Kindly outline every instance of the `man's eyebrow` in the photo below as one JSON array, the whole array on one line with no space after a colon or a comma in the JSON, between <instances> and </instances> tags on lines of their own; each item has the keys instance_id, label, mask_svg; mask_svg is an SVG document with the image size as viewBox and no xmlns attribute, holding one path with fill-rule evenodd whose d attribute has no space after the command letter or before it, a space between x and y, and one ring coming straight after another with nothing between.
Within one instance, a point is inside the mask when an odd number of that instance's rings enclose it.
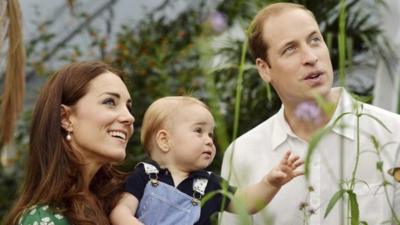
<instances>
[{"instance_id":1,"label":"man's eyebrow","mask_svg":"<svg viewBox=\"0 0 400 225\"><path fill-rule=\"evenodd\" d=\"M281 47L279 48L279 52L282 52L285 48L294 44L296 42L294 41L290 41L286 43Z\"/></svg>"},{"instance_id":2,"label":"man's eyebrow","mask_svg":"<svg viewBox=\"0 0 400 225\"><path fill-rule=\"evenodd\" d=\"M285 48L294 44L295 44L295 41L288 41L288 42L283 45L283 46L279 48L279 51L282 52ZM317 34L319 35L319 32L317 30L313 30L307 37L307 39Z\"/></svg>"},{"instance_id":3,"label":"man's eyebrow","mask_svg":"<svg viewBox=\"0 0 400 225\"><path fill-rule=\"evenodd\" d=\"M315 34L319 34L320 33L316 30L312 31L308 36L308 38L309 38L315 35Z\"/></svg>"}]
</instances>

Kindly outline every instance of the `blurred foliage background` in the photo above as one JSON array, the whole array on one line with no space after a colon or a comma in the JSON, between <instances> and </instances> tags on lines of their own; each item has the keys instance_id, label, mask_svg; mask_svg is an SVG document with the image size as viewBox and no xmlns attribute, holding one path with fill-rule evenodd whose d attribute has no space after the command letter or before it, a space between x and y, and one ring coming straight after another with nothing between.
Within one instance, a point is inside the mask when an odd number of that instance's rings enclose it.
<instances>
[{"instance_id":1,"label":"blurred foliage background","mask_svg":"<svg viewBox=\"0 0 400 225\"><path fill-rule=\"evenodd\" d=\"M162 96L190 94L201 99L210 105L217 122L216 139L218 153L210 169L218 173L222 160L223 152L229 143L235 138L233 134L235 105L239 103L236 94L236 88L242 88L240 99L240 116L238 122L238 136L273 115L280 108L280 102L275 92L264 84L258 75L249 52L245 52L244 78L238 85L238 72L247 26L258 10L267 4L279 1L245 0L198 1L192 1L186 9L173 17L168 15L166 9L173 6L174 1L164 0L153 10L149 11L143 19L133 25L127 22L119 27L112 27L112 11L107 15L100 18L105 22L100 25L94 25L89 22L96 14L88 14L89 9L79 7L79 1L65 1L71 10L69 16L82 23L73 33L86 40L85 45L69 42L68 37L61 40L57 33L48 29L57 18L45 19L39 15L26 26L34 26L37 30L36 36L25 40L26 57L26 78L38 90L43 82L59 66L73 61L95 59L102 60L123 71L129 79L129 90L134 101L133 114L135 118L135 133L127 148L127 158L121 169L130 171L138 161L143 160L146 156L139 141L140 128L144 112L151 102ZM347 58L346 65L350 67L365 63L374 65L391 50L379 27L379 17L376 7L384 5L384 1L372 1L350 0L345 2L347 14L346 24L347 46ZM17 194L18 185L23 178L29 139L29 127L33 105L26 104L23 114L19 117L12 144L2 145L2 164L0 168L0 220ZM325 39L331 51L331 56L334 68L338 68L339 0L299 0L294 2L303 4L313 12L318 20ZM356 94L372 97L372 87ZM37 92L33 91L25 97L32 100ZM110 30L116 30L116 36L110 37ZM56 39L58 44L50 46Z\"/></svg>"}]
</instances>

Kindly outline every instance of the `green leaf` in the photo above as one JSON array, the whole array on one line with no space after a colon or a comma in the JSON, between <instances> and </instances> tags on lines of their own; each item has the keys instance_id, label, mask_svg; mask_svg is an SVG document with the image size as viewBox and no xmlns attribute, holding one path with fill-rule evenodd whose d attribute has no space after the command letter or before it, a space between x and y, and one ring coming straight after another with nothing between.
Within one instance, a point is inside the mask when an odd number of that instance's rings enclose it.
<instances>
[{"instance_id":1,"label":"green leaf","mask_svg":"<svg viewBox=\"0 0 400 225\"><path fill-rule=\"evenodd\" d=\"M201 206L205 206L203 205L212 198L217 194L218 194L218 191L213 191L211 192L210 192L205 195L201 198Z\"/></svg>"},{"instance_id":2,"label":"green leaf","mask_svg":"<svg viewBox=\"0 0 400 225\"><path fill-rule=\"evenodd\" d=\"M383 161L378 161L376 164L376 166L377 170L382 171L383 171L382 167L383 169Z\"/></svg>"},{"instance_id":3,"label":"green leaf","mask_svg":"<svg viewBox=\"0 0 400 225\"><path fill-rule=\"evenodd\" d=\"M346 193L346 190L342 189L341 189L335 193L330 200L326 209L324 216L325 219L327 216L333 208L339 199L341 199L344 193Z\"/></svg>"},{"instance_id":4,"label":"green leaf","mask_svg":"<svg viewBox=\"0 0 400 225\"><path fill-rule=\"evenodd\" d=\"M359 210L358 206L357 197L355 193L351 190L347 190L347 192L349 196L350 203L351 219L351 225L358 225L360 224L359 217Z\"/></svg>"},{"instance_id":5,"label":"green leaf","mask_svg":"<svg viewBox=\"0 0 400 225\"><path fill-rule=\"evenodd\" d=\"M371 135L370 137L376 151L378 151L379 154L379 147L380 145L378 141L375 136Z\"/></svg>"}]
</instances>

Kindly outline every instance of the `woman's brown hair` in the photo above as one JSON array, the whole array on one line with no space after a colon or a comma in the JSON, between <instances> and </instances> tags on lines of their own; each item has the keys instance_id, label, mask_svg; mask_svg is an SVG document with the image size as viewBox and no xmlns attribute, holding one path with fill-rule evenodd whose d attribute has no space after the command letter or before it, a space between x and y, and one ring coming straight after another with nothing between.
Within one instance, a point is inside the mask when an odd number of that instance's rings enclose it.
<instances>
[{"instance_id":1,"label":"woman's brown hair","mask_svg":"<svg viewBox=\"0 0 400 225\"><path fill-rule=\"evenodd\" d=\"M90 201L88 195L83 192L85 181L82 174L82 162L65 139L67 133L61 126L61 105L72 106L86 94L89 82L96 77L108 71L115 73L123 80L121 73L101 62L80 62L68 65L56 72L43 88L38 98L33 114L30 135L30 142L26 177L19 198L5 220L5 225L15 225L23 213L32 206L40 204L48 205L55 211L61 212L68 220L72 224L86 225L93 224L109 224L108 215L117 200L118 195L122 190L122 183L125 175L117 170L110 164L103 165L96 174L90 184L90 191L96 195L97 202Z\"/></svg>"}]
</instances>

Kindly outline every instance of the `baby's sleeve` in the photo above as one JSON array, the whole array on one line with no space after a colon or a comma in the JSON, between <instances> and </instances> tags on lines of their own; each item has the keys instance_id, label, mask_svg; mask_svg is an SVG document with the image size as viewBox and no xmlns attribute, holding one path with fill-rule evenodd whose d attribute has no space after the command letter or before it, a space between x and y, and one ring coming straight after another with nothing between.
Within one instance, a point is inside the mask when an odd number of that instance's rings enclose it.
<instances>
[{"instance_id":1,"label":"baby's sleeve","mask_svg":"<svg viewBox=\"0 0 400 225\"><path fill-rule=\"evenodd\" d=\"M143 164L139 164L135 169L128 177L124 186L124 191L129 193L133 195L140 201L143 195L144 191L146 185L149 180L148 176L145 172L144 169Z\"/></svg>"}]
</instances>

